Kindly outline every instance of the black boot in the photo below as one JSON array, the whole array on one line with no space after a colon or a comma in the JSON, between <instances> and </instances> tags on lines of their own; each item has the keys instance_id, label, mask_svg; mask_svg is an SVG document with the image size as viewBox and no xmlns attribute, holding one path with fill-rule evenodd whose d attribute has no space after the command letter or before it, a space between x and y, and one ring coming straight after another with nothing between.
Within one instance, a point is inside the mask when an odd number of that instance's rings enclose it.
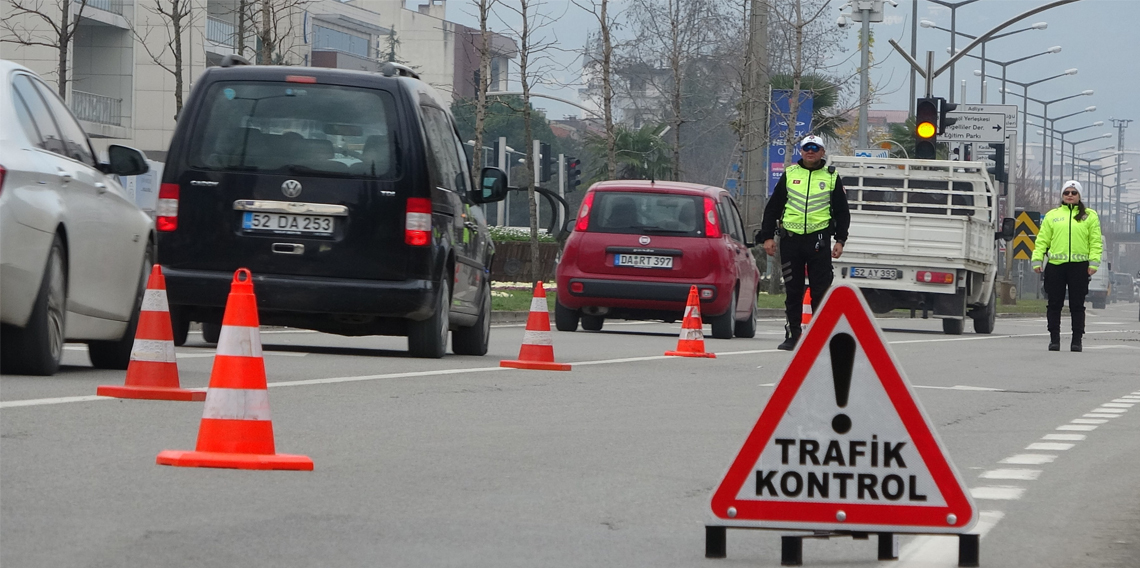
<instances>
[{"instance_id":1,"label":"black boot","mask_svg":"<svg viewBox=\"0 0 1140 568\"><path fill-rule=\"evenodd\" d=\"M802 329L798 327L788 327L786 333L786 338L782 343L778 345L777 349L781 350L790 351L794 350L802 333Z\"/></svg>"},{"instance_id":2,"label":"black boot","mask_svg":"<svg viewBox=\"0 0 1140 568\"><path fill-rule=\"evenodd\" d=\"M1060 337L1059 332L1050 332L1050 341L1048 347L1048 351L1060 351Z\"/></svg>"},{"instance_id":3,"label":"black boot","mask_svg":"<svg viewBox=\"0 0 1140 568\"><path fill-rule=\"evenodd\" d=\"M1071 352L1082 352L1082 338L1081 334L1074 333L1071 343Z\"/></svg>"}]
</instances>

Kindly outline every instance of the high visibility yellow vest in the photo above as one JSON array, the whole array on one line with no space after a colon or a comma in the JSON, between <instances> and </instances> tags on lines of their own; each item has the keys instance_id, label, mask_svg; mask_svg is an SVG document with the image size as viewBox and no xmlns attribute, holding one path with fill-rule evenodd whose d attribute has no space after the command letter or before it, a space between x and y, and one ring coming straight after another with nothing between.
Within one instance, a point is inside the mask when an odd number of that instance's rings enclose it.
<instances>
[{"instance_id":1,"label":"high visibility yellow vest","mask_svg":"<svg viewBox=\"0 0 1140 568\"><path fill-rule=\"evenodd\" d=\"M815 170L809 170L794 163L785 170L787 194L787 200L782 220L785 231L796 234L808 234L826 229L830 226L831 218L830 208L832 192L836 187L837 174L825 167Z\"/></svg>"},{"instance_id":2,"label":"high visibility yellow vest","mask_svg":"<svg viewBox=\"0 0 1140 568\"><path fill-rule=\"evenodd\" d=\"M1048 264L1057 264L1088 261L1091 267L1099 268L1103 244L1099 220L1095 211L1086 208L1087 217L1081 221L1075 220L1079 209L1075 206L1063 205L1050 211L1042 218L1039 233L1036 239L1032 259L1033 267L1040 267L1046 253L1049 257Z\"/></svg>"}]
</instances>

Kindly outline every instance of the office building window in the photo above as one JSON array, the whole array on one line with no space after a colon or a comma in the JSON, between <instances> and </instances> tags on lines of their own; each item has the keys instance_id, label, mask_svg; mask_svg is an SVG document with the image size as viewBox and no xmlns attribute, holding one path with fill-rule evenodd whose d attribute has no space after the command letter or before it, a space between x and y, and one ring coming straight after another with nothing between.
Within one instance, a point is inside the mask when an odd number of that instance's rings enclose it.
<instances>
[{"instance_id":1,"label":"office building window","mask_svg":"<svg viewBox=\"0 0 1140 568\"><path fill-rule=\"evenodd\" d=\"M369 38L355 35L314 24L313 29L314 42L313 40L314 49L329 49L366 57L371 57L369 46Z\"/></svg>"}]
</instances>

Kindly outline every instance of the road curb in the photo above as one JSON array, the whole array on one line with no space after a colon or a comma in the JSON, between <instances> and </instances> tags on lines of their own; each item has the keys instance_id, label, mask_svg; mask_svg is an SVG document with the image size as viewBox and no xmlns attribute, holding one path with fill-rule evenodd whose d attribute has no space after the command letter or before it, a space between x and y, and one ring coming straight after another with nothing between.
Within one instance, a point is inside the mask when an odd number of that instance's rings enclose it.
<instances>
[{"instance_id":1,"label":"road curb","mask_svg":"<svg viewBox=\"0 0 1140 568\"><path fill-rule=\"evenodd\" d=\"M528 320L529 311L492 311L491 318L492 324L511 324L524 323ZM784 310L769 308L757 308L756 317L760 319L779 318L784 318ZM1000 319L1039 318L1044 317L1045 313L998 313L996 317ZM877 315L876 318L895 319L911 319L907 313L889 313ZM915 319L922 319L919 313Z\"/></svg>"}]
</instances>

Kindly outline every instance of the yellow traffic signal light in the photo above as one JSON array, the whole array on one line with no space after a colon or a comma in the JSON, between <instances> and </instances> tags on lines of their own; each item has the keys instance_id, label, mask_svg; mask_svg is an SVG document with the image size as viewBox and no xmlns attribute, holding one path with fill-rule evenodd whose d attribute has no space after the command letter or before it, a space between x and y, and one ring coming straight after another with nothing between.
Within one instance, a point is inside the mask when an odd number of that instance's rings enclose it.
<instances>
[{"instance_id":1,"label":"yellow traffic signal light","mask_svg":"<svg viewBox=\"0 0 1140 568\"><path fill-rule=\"evenodd\" d=\"M936 159L936 151L937 143L936 138L939 115L938 98L921 98L917 100L915 120L915 157L919 159Z\"/></svg>"},{"instance_id":2,"label":"yellow traffic signal light","mask_svg":"<svg viewBox=\"0 0 1140 568\"><path fill-rule=\"evenodd\" d=\"M934 124L930 122L922 122L917 125L916 129L916 133L919 138L926 139L934 137L936 133L936 128Z\"/></svg>"}]
</instances>

